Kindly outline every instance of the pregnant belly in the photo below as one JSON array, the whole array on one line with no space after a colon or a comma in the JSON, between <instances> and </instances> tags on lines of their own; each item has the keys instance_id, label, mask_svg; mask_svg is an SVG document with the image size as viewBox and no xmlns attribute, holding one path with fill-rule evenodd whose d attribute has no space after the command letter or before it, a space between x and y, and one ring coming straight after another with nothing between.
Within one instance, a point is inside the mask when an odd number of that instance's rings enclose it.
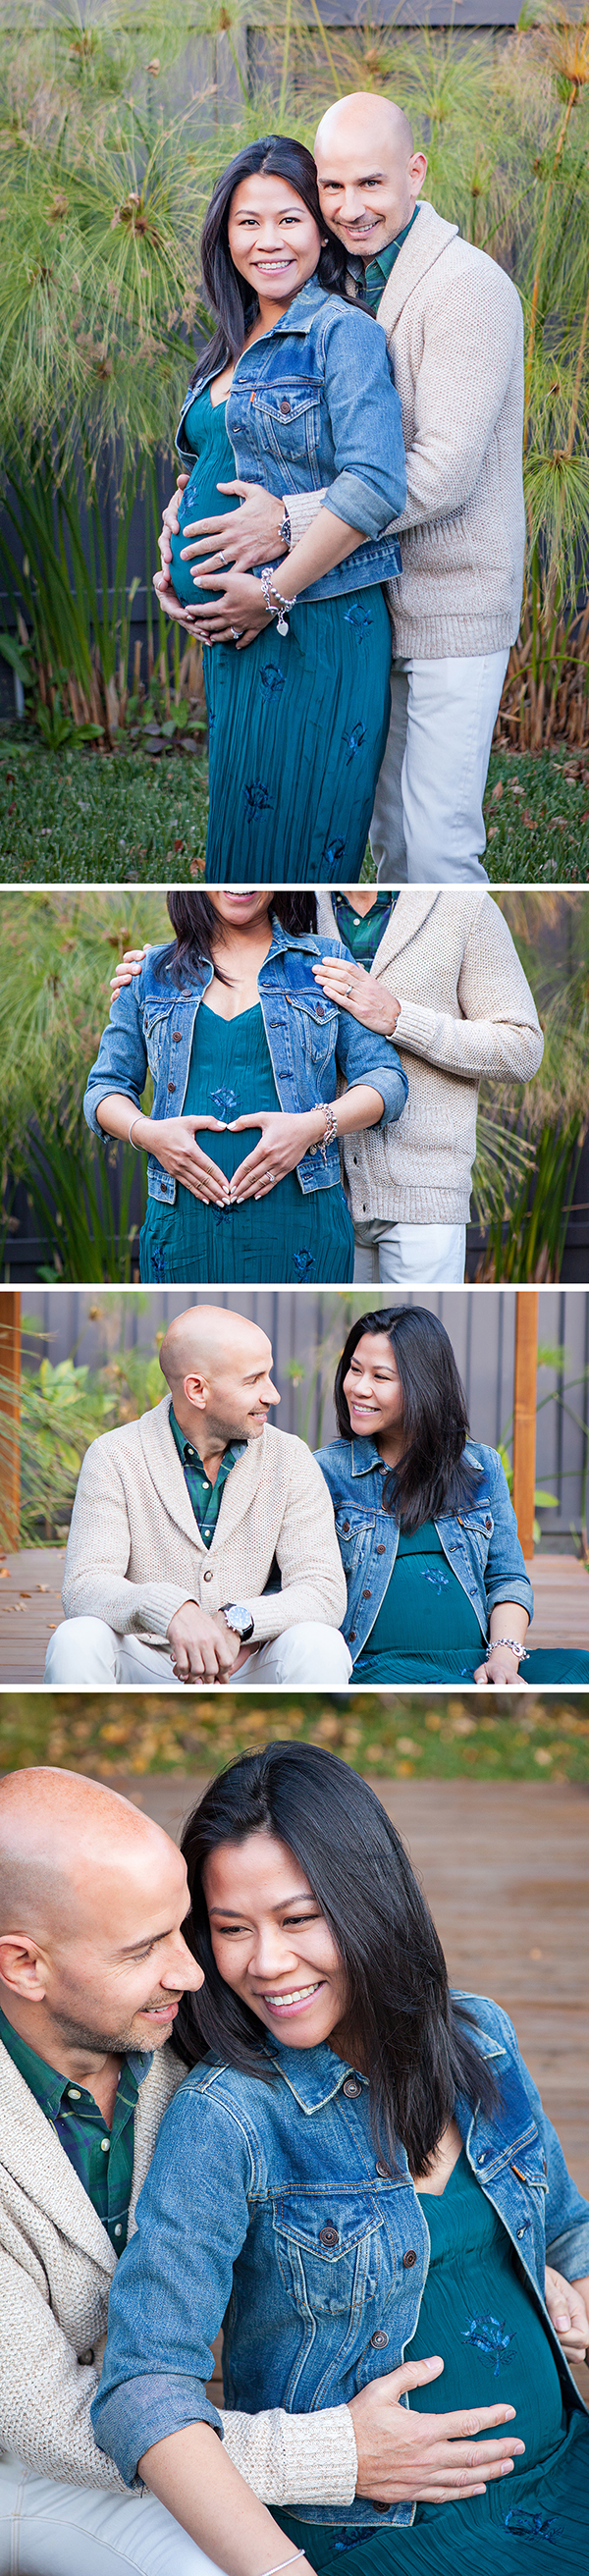
<instances>
[{"instance_id":1,"label":"pregnant belly","mask_svg":"<svg viewBox=\"0 0 589 2576\"><path fill-rule=\"evenodd\" d=\"M231 480L235 473L235 462L229 442L221 443L221 451L198 459L179 506L179 535L172 538L171 580L177 596L185 604L199 604L214 597L214 593L194 583L192 576L197 560L182 562L182 548L186 542L185 528L198 520L232 513L240 506L238 498L217 491L218 479Z\"/></svg>"}]
</instances>

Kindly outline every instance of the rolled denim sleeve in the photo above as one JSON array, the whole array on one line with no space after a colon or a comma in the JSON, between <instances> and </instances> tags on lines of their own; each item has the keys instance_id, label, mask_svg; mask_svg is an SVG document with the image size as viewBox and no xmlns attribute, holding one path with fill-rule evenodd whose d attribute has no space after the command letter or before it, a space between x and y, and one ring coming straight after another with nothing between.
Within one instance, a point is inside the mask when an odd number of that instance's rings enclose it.
<instances>
[{"instance_id":1,"label":"rolled denim sleeve","mask_svg":"<svg viewBox=\"0 0 589 2576\"><path fill-rule=\"evenodd\" d=\"M381 325L356 308L343 304L331 315L325 345L325 390L334 444L336 473L321 505L374 540L404 509L406 496L406 471L400 402L394 384L385 334Z\"/></svg>"},{"instance_id":2,"label":"rolled denim sleeve","mask_svg":"<svg viewBox=\"0 0 589 2576\"><path fill-rule=\"evenodd\" d=\"M83 1106L86 1122L103 1145L111 1142L98 1122L96 1113L102 1099L115 1092L131 1097L139 1110L148 1072L148 1063L141 1018L141 1004L143 977L133 977L131 985L123 988L111 1006L109 1020L101 1038L98 1056L89 1074Z\"/></svg>"},{"instance_id":3,"label":"rolled denim sleeve","mask_svg":"<svg viewBox=\"0 0 589 2576\"><path fill-rule=\"evenodd\" d=\"M485 1572L485 1585L488 1613L504 1601L514 1601L526 1608L531 1623L533 1618L534 1602L533 1589L526 1571L525 1562L518 1534L516 1517L510 1497L503 1466L498 1456L494 1453L495 1478L490 1499L494 1518L494 1525Z\"/></svg>"},{"instance_id":4,"label":"rolled denim sleeve","mask_svg":"<svg viewBox=\"0 0 589 2576\"><path fill-rule=\"evenodd\" d=\"M349 1086L363 1082L371 1085L382 1095L384 1112L374 1128L394 1123L400 1118L408 1096L408 1080L394 1045L364 1026L342 1008L339 1012L339 1024L337 1044L337 1064ZM352 963L348 951L342 943L324 942L324 948Z\"/></svg>"},{"instance_id":5,"label":"rolled denim sleeve","mask_svg":"<svg viewBox=\"0 0 589 2576\"><path fill-rule=\"evenodd\" d=\"M101 2381L91 2413L97 2445L113 2458L126 2485L132 2486L143 2452L171 2433L193 2422L207 2422L223 2437L222 2418L205 2393L213 2370L212 2346L230 2301L234 2263L244 2242L249 2224L248 2187L253 2177L252 2157L244 2126L218 2096L195 2090L188 2077L164 2115L149 2173L137 2204L136 2229L119 2263L110 2291L108 2335Z\"/></svg>"}]
</instances>

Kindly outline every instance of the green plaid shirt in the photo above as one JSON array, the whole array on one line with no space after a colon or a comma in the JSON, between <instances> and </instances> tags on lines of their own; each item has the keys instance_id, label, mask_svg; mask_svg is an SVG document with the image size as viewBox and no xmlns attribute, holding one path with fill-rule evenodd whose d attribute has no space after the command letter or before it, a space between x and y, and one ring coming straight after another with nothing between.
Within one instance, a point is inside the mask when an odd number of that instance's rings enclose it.
<instances>
[{"instance_id":1,"label":"green plaid shirt","mask_svg":"<svg viewBox=\"0 0 589 2576\"><path fill-rule=\"evenodd\" d=\"M134 2120L140 2079L147 2070L145 2057L135 2053L123 2059L117 2087L111 2131L90 2092L54 2070L16 2033L0 2009L0 2039L52 2127L107 2233L116 2254L120 2255L126 2244L134 2158Z\"/></svg>"},{"instance_id":2,"label":"green plaid shirt","mask_svg":"<svg viewBox=\"0 0 589 2576\"><path fill-rule=\"evenodd\" d=\"M348 255L347 272L348 283L352 290L352 299L362 303L375 315L389 276L401 249L418 216L419 210L418 204L409 222L393 240L374 258L365 263L361 256L354 254Z\"/></svg>"},{"instance_id":3,"label":"green plaid shirt","mask_svg":"<svg viewBox=\"0 0 589 2576\"><path fill-rule=\"evenodd\" d=\"M398 899L398 892L377 894L376 901L365 916L357 914L344 892L337 890L332 897L332 906L340 938L350 951L355 961L367 968L373 963L393 910Z\"/></svg>"},{"instance_id":4,"label":"green plaid shirt","mask_svg":"<svg viewBox=\"0 0 589 2576\"><path fill-rule=\"evenodd\" d=\"M224 1485L230 1472L248 1444L244 1441L235 1441L227 1447L222 1458L214 1485L206 1475L199 1453L179 1427L172 1406L169 1418L174 1441L183 1466L185 1480L193 1511L206 1547L210 1547L218 1519Z\"/></svg>"}]
</instances>

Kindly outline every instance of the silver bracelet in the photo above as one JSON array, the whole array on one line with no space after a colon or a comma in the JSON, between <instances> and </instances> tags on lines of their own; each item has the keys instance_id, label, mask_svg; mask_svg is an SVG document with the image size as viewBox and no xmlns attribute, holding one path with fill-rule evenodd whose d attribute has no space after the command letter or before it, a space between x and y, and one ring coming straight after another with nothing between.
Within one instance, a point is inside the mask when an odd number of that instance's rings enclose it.
<instances>
[{"instance_id":1,"label":"silver bracelet","mask_svg":"<svg viewBox=\"0 0 589 2576\"><path fill-rule=\"evenodd\" d=\"M486 1662L498 1647L508 1647L514 1654L518 1662L525 1659L529 1659L530 1651L516 1640L504 1637L490 1641L485 1650L485 1658Z\"/></svg>"},{"instance_id":2,"label":"silver bracelet","mask_svg":"<svg viewBox=\"0 0 589 2576\"><path fill-rule=\"evenodd\" d=\"M130 1123L127 1140L133 1147L133 1150L141 1150L141 1148L134 1144L132 1132L134 1126L141 1111L137 1111L134 1115Z\"/></svg>"},{"instance_id":3,"label":"silver bracelet","mask_svg":"<svg viewBox=\"0 0 589 2576\"><path fill-rule=\"evenodd\" d=\"M277 587L271 566L265 566L261 572L261 585L269 615L277 618L277 632L282 635L289 633L287 612L290 612L296 603L296 596L286 599ZM271 592L278 605L278 612L272 603Z\"/></svg>"},{"instance_id":4,"label":"silver bracelet","mask_svg":"<svg viewBox=\"0 0 589 2576\"><path fill-rule=\"evenodd\" d=\"M320 1145L321 1156L325 1166L327 1161L327 1149L332 1140L337 1138L337 1114L335 1106L331 1104L325 1105L321 1104L324 1121L324 1135Z\"/></svg>"},{"instance_id":5,"label":"silver bracelet","mask_svg":"<svg viewBox=\"0 0 589 2576\"><path fill-rule=\"evenodd\" d=\"M300 2549L284 2562L279 2562L277 2566L269 2570L263 2572L263 2576L280 2576L280 2571L296 2561L295 2560L306 2557L306 2553L305 2549Z\"/></svg>"}]
</instances>

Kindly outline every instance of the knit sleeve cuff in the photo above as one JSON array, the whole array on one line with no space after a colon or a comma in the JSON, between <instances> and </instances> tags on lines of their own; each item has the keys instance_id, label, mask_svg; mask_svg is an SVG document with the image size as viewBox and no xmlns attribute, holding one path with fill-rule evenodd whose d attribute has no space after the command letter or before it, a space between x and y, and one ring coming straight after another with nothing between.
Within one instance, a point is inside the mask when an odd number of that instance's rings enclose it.
<instances>
[{"instance_id":1,"label":"knit sleeve cuff","mask_svg":"<svg viewBox=\"0 0 589 2576\"><path fill-rule=\"evenodd\" d=\"M283 495L284 508L289 517L291 529L291 545L294 546L314 522L322 505L326 498L326 487L310 493L298 492Z\"/></svg>"},{"instance_id":2,"label":"knit sleeve cuff","mask_svg":"<svg viewBox=\"0 0 589 2576\"><path fill-rule=\"evenodd\" d=\"M353 2420L346 2404L322 2411L320 2416L291 2415L281 2408L250 2416L234 2412L222 2414L224 2444L235 2466L262 2502L274 2508L305 2504L350 2507L355 2495L358 2465Z\"/></svg>"}]
</instances>

